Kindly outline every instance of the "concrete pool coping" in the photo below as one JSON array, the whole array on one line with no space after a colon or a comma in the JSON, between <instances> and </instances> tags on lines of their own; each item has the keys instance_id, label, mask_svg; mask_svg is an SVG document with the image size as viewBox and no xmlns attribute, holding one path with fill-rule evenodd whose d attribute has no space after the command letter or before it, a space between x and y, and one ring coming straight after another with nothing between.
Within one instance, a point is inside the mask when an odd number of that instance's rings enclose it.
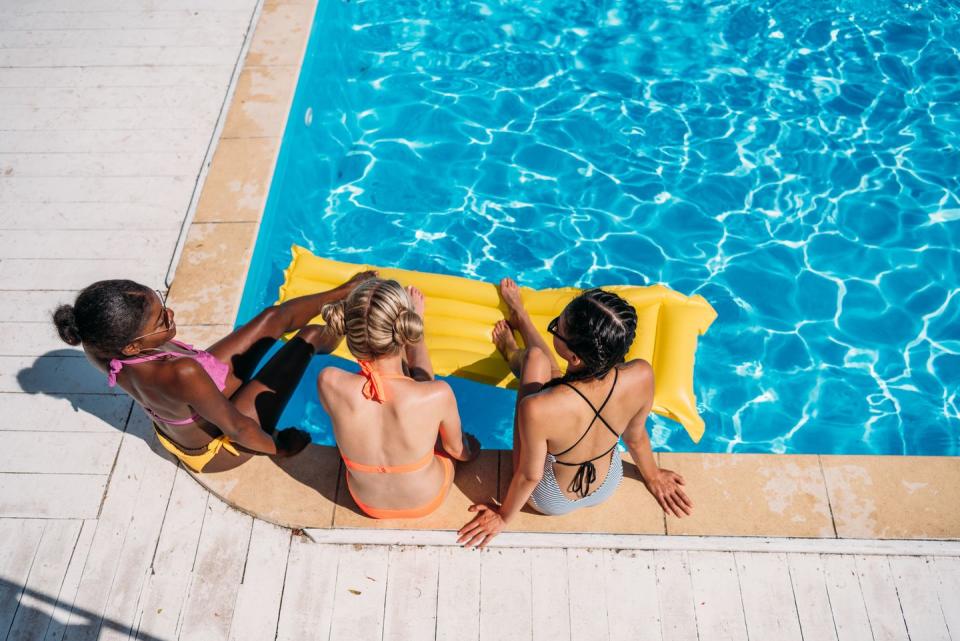
<instances>
[{"instance_id":1,"label":"concrete pool coping","mask_svg":"<svg viewBox=\"0 0 960 641\"><path fill-rule=\"evenodd\" d=\"M690 454L658 452L659 464L683 474L696 508L693 516L683 519L665 516L637 478L635 467L627 465L625 483L608 503L563 517L547 517L523 513L510 528L528 532L571 532L605 534L702 535L860 539L960 539L960 457L932 457L734 454ZM204 346L232 331L318 0L265 0L182 250L170 291L170 305L176 308L181 337ZM334 447L311 446L305 453L281 463L262 456L230 472L195 476L200 482L230 505L263 519L286 527L332 529L355 528L453 530L467 521L466 508L471 502L501 500L509 481L509 452L487 451L474 463L460 468L450 496L436 513L415 521L375 521L359 514L344 487L342 465Z\"/></svg>"}]
</instances>

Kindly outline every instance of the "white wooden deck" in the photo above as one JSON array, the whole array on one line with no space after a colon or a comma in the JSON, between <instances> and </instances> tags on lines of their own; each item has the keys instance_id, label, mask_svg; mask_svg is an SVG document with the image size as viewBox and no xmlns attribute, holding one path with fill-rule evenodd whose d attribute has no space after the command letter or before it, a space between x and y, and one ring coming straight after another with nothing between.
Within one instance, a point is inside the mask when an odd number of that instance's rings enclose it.
<instances>
[{"instance_id":1,"label":"white wooden deck","mask_svg":"<svg viewBox=\"0 0 960 641\"><path fill-rule=\"evenodd\" d=\"M715 550L511 547L481 553L440 546L392 546L318 543L229 509L153 448L147 422L127 398L107 388L76 350L59 343L49 322L49 311L92 280L120 276L162 285L250 23L258 8L256 0L0 0L0 637L17 641L99 639L185 640L540 639L702 639L960 640L960 557L934 555L929 547L895 554L783 553Z\"/></svg>"}]
</instances>

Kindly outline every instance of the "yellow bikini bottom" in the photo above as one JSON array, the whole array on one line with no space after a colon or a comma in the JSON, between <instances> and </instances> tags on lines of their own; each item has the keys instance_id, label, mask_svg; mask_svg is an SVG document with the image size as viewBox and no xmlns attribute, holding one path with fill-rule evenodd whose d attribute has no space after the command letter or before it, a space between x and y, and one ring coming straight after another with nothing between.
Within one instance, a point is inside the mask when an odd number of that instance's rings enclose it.
<instances>
[{"instance_id":1,"label":"yellow bikini bottom","mask_svg":"<svg viewBox=\"0 0 960 641\"><path fill-rule=\"evenodd\" d=\"M160 430L154 422L155 431L161 446L176 457L192 470L197 473L202 472L204 466L208 463L223 449L235 456L239 456L240 454L226 435L222 435L210 441L207 445L200 448L195 448L186 449L179 446L166 437Z\"/></svg>"}]
</instances>

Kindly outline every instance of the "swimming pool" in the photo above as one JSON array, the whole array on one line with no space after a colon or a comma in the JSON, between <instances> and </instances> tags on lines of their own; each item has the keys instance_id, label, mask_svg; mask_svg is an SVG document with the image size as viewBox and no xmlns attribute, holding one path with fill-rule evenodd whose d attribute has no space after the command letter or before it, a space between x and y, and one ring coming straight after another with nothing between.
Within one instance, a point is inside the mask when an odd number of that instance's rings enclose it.
<instances>
[{"instance_id":1,"label":"swimming pool","mask_svg":"<svg viewBox=\"0 0 960 641\"><path fill-rule=\"evenodd\" d=\"M800 453L959 454L960 402L960 9L943 0L923 3L811 2L573 2L353 2L321 0L246 285L238 323L274 300L293 242L335 259L497 280L508 273L531 287L661 282L685 294L702 294L720 315L700 344L695 390L707 425L703 440L695 446L680 426L656 417L650 427L660 450ZM509 447L511 393L456 380L464 423L490 447ZM313 375L325 359L317 359L282 421L309 427L319 442L331 443L328 421L314 398Z\"/></svg>"}]
</instances>

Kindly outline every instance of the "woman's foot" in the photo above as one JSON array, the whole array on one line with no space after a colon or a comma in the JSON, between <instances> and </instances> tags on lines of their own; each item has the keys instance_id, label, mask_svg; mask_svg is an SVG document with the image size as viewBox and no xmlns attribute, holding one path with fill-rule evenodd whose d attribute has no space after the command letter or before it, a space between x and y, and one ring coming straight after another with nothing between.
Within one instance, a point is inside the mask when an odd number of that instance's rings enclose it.
<instances>
[{"instance_id":1,"label":"woman's foot","mask_svg":"<svg viewBox=\"0 0 960 641\"><path fill-rule=\"evenodd\" d=\"M501 320L496 323L493 329L492 336L493 342L497 349L509 365L514 375L519 377L520 373L521 356L521 352L513 334L513 329L506 320Z\"/></svg>"},{"instance_id":2,"label":"woman's foot","mask_svg":"<svg viewBox=\"0 0 960 641\"><path fill-rule=\"evenodd\" d=\"M422 292L414 286L407 286L406 291L411 300L415 312L422 318L423 318L425 307L425 298Z\"/></svg>"},{"instance_id":3,"label":"woman's foot","mask_svg":"<svg viewBox=\"0 0 960 641\"><path fill-rule=\"evenodd\" d=\"M510 315L511 324L516 326L519 321L521 316L526 316L527 314L521 299L519 287L513 279L508 277L501 280L499 289L502 297L507 305Z\"/></svg>"},{"instance_id":4,"label":"woman's foot","mask_svg":"<svg viewBox=\"0 0 960 641\"><path fill-rule=\"evenodd\" d=\"M405 349L406 363L411 377L419 381L431 380L435 377L424 337L416 343L408 344ZM414 311L423 319L425 307L425 298L421 290L414 286L406 286L406 291L411 301Z\"/></svg>"}]
</instances>

